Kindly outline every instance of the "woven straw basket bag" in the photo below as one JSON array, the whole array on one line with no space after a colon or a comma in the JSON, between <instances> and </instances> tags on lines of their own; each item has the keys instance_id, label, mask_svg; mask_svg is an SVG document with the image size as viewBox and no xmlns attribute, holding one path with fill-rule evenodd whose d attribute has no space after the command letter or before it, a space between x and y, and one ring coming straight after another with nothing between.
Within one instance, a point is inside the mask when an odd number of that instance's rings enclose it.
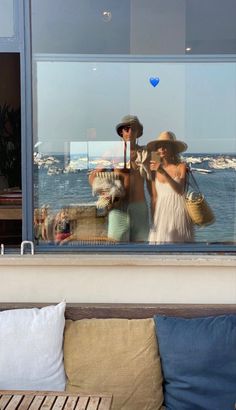
<instances>
[{"instance_id":1,"label":"woven straw basket bag","mask_svg":"<svg viewBox=\"0 0 236 410\"><path fill-rule=\"evenodd\" d=\"M200 226L207 225L214 223L215 219L214 213L205 199L204 195L202 193L198 192L191 192L186 195L185 201L188 213L193 223Z\"/></svg>"}]
</instances>

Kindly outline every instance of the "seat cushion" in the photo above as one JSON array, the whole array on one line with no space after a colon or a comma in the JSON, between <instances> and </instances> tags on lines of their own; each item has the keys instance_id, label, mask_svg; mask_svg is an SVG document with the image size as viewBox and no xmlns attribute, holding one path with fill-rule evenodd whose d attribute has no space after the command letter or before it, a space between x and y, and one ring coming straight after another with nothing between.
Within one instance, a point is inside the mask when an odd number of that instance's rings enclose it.
<instances>
[{"instance_id":1,"label":"seat cushion","mask_svg":"<svg viewBox=\"0 0 236 410\"><path fill-rule=\"evenodd\" d=\"M65 377L63 359L63 335L65 323L64 313L65 309L65 301L55 306L49 306L42 308L6 310L0 313L0 389L19 390L65 390Z\"/></svg>"},{"instance_id":2,"label":"seat cushion","mask_svg":"<svg viewBox=\"0 0 236 410\"><path fill-rule=\"evenodd\" d=\"M236 401L236 315L222 315L224 316L186 319L162 316L155 316L156 329L160 352L164 382L164 393L166 410L188 410L192 409L203 410L214 410L233 409Z\"/></svg>"},{"instance_id":3,"label":"seat cushion","mask_svg":"<svg viewBox=\"0 0 236 410\"><path fill-rule=\"evenodd\" d=\"M155 334L155 328L153 319L132 320L120 319L84 319L76 321L66 321L64 341L64 359L65 369L68 380L66 390L70 392L107 392L113 394L112 410L159 410L163 404L162 379L160 361Z\"/></svg>"}]
</instances>

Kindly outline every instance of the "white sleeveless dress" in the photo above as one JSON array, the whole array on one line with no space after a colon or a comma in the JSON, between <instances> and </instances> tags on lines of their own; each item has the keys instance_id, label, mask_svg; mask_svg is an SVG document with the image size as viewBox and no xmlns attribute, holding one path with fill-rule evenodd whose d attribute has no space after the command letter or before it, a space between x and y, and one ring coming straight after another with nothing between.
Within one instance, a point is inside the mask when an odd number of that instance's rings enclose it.
<instances>
[{"instance_id":1,"label":"white sleeveless dress","mask_svg":"<svg viewBox=\"0 0 236 410\"><path fill-rule=\"evenodd\" d=\"M169 183L162 183L156 177L155 181L155 185L157 193L157 200L154 215L154 223L149 235L149 243L160 243L193 242L193 225L186 209L184 195L181 195L175 192ZM173 178L178 181L178 177Z\"/></svg>"}]
</instances>

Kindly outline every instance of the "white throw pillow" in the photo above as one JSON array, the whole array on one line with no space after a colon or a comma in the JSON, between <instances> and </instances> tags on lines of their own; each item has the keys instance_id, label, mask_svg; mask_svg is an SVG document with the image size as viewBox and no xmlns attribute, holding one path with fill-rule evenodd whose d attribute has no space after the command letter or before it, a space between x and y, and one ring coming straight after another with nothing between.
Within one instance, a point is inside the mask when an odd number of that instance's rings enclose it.
<instances>
[{"instance_id":1,"label":"white throw pillow","mask_svg":"<svg viewBox=\"0 0 236 410\"><path fill-rule=\"evenodd\" d=\"M39 390L54 390L61 391L65 389L65 377L63 359L63 336L65 321L64 315L66 303L62 302L55 306L50 306L42 308L22 309L11 310L0 312L0 389Z\"/></svg>"}]
</instances>

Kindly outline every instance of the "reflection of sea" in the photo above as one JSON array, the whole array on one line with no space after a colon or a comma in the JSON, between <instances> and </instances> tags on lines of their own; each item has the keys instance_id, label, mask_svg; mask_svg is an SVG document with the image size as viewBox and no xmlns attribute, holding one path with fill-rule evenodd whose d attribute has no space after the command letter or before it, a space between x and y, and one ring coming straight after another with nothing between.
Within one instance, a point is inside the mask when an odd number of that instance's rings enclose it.
<instances>
[{"instance_id":1,"label":"reflection of sea","mask_svg":"<svg viewBox=\"0 0 236 410\"><path fill-rule=\"evenodd\" d=\"M215 170L209 174L194 173L201 190L204 193L207 200L213 209L216 217L216 221L212 226L196 229L196 240L207 242L221 242L236 241L236 172L234 168L211 168L208 163L220 156L192 154L193 158L201 158L201 163L192 162L193 166ZM59 173L51 175L46 168L36 168L34 173L35 179L35 207L40 207L45 204L49 205L52 210L56 211L62 207L74 204L94 203L95 199L92 195L90 186L88 182L88 174L86 169L78 170L75 172ZM58 168L63 166L64 158L57 156L58 163L57 164ZM228 159L233 159L233 156L227 156ZM210 158L203 161L202 158Z\"/></svg>"}]
</instances>

